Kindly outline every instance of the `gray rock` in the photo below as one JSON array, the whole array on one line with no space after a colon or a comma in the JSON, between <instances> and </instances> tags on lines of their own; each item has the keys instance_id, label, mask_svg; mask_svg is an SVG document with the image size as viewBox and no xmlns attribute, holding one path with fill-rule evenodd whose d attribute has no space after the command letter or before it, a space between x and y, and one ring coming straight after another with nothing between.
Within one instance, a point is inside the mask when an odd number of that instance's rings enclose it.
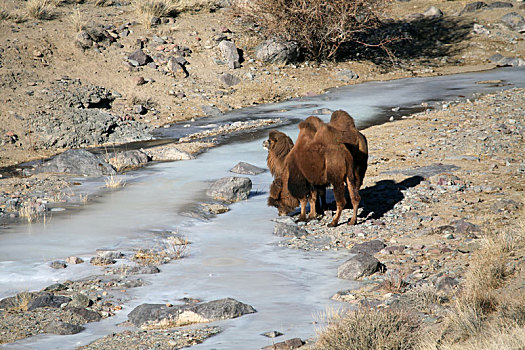
<instances>
[{"instance_id":1,"label":"gray rock","mask_svg":"<svg viewBox=\"0 0 525 350\"><path fill-rule=\"evenodd\" d=\"M44 307L59 308L63 304L70 303L71 299L67 297L58 295L54 295L50 293L42 293L34 299L29 302L27 306L27 311L31 311L35 309Z\"/></svg>"},{"instance_id":2,"label":"gray rock","mask_svg":"<svg viewBox=\"0 0 525 350\"><path fill-rule=\"evenodd\" d=\"M67 306L69 307L76 308L85 308L91 306L93 303L93 301L87 297L87 296L81 293L76 293L71 296L71 300L68 304Z\"/></svg>"},{"instance_id":3,"label":"gray rock","mask_svg":"<svg viewBox=\"0 0 525 350\"><path fill-rule=\"evenodd\" d=\"M143 304L138 306L128 314L129 321L138 327L146 325L167 324L185 324L209 322L217 320L229 319L256 312L253 307L230 298L217 300L206 303L169 306L165 304Z\"/></svg>"},{"instance_id":4,"label":"gray rock","mask_svg":"<svg viewBox=\"0 0 525 350\"><path fill-rule=\"evenodd\" d=\"M140 104L138 104L133 106L133 113L141 115L143 115L147 113L147 109L142 105Z\"/></svg>"},{"instance_id":5,"label":"gray rock","mask_svg":"<svg viewBox=\"0 0 525 350\"><path fill-rule=\"evenodd\" d=\"M301 347L305 344L300 338L293 338L287 340L263 347L261 350L288 350L297 349Z\"/></svg>"},{"instance_id":6,"label":"gray rock","mask_svg":"<svg viewBox=\"0 0 525 350\"><path fill-rule=\"evenodd\" d=\"M348 69L344 69L336 73L336 77L338 80L346 82L358 79L359 78L358 74Z\"/></svg>"},{"instance_id":7,"label":"gray rock","mask_svg":"<svg viewBox=\"0 0 525 350\"><path fill-rule=\"evenodd\" d=\"M230 171L234 173L242 174L247 175L257 175L262 173L265 172L265 169L260 168L251 164L244 162L240 162L234 166Z\"/></svg>"},{"instance_id":8,"label":"gray rock","mask_svg":"<svg viewBox=\"0 0 525 350\"><path fill-rule=\"evenodd\" d=\"M523 16L522 16L516 12L512 12L505 15L501 18L501 22L503 23L511 29L517 31L521 31L519 32L525 31L525 20Z\"/></svg>"},{"instance_id":9,"label":"gray rock","mask_svg":"<svg viewBox=\"0 0 525 350\"><path fill-rule=\"evenodd\" d=\"M374 239L376 240L373 240L358 244L355 244L349 251L350 253L355 254L363 253L371 255L377 253L386 247L385 243L378 239Z\"/></svg>"},{"instance_id":10,"label":"gray rock","mask_svg":"<svg viewBox=\"0 0 525 350\"><path fill-rule=\"evenodd\" d=\"M456 233L464 234L469 236L473 236L475 237L477 233L481 233L481 230L479 226L462 219L451 222L452 227L453 226Z\"/></svg>"},{"instance_id":11,"label":"gray rock","mask_svg":"<svg viewBox=\"0 0 525 350\"><path fill-rule=\"evenodd\" d=\"M173 74L174 77L179 78L185 78L189 76L189 74L182 64L180 63L178 59L174 57L170 57L168 60L167 65L168 71Z\"/></svg>"},{"instance_id":12,"label":"gray rock","mask_svg":"<svg viewBox=\"0 0 525 350\"><path fill-rule=\"evenodd\" d=\"M97 256L90 258L90 263L93 265L103 266L110 265L116 263L116 261L110 258L98 256Z\"/></svg>"},{"instance_id":13,"label":"gray rock","mask_svg":"<svg viewBox=\"0 0 525 350\"><path fill-rule=\"evenodd\" d=\"M155 266L140 266L142 265L134 266L125 265L123 266L118 266L120 267L110 269L106 271L109 274L116 274L130 276L128 275L147 274L155 274L160 272L159 268Z\"/></svg>"},{"instance_id":14,"label":"gray rock","mask_svg":"<svg viewBox=\"0 0 525 350\"><path fill-rule=\"evenodd\" d=\"M512 8L513 6L513 4L509 2L496 1L496 2L491 3L489 4L489 8L493 9L502 8Z\"/></svg>"},{"instance_id":15,"label":"gray rock","mask_svg":"<svg viewBox=\"0 0 525 350\"><path fill-rule=\"evenodd\" d=\"M297 43L293 41L280 41L271 39L265 41L257 46L255 50L255 55L258 60L268 63L292 63L297 61L299 57L299 47Z\"/></svg>"},{"instance_id":16,"label":"gray rock","mask_svg":"<svg viewBox=\"0 0 525 350\"><path fill-rule=\"evenodd\" d=\"M438 18L443 17L443 12L438 8L434 6L430 6L424 13L423 11L423 16L427 18Z\"/></svg>"},{"instance_id":17,"label":"gray rock","mask_svg":"<svg viewBox=\"0 0 525 350\"><path fill-rule=\"evenodd\" d=\"M124 257L124 255L122 252L114 250L111 250L97 249L97 255L104 258L115 259L120 259Z\"/></svg>"},{"instance_id":18,"label":"gray rock","mask_svg":"<svg viewBox=\"0 0 525 350\"><path fill-rule=\"evenodd\" d=\"M151 57L150 57L144 53L142 49L137 49L137 50L131 53L128 57L129 62L133 65L136 66L141 66L145 65L149 62L151 61Z\"/></svg>"},{"instance_id":19,"label":"gray rock","mask_svg":"<svg viewBox=\"0 0 525 350\"><path fill-rule=\"evenodd\" d=\"M45 288L44 291L49 292L53 292L65 290L68 288L66 286L60 283L55 283Z\"/></svg>"},{"instance_id":20,"label":"gray rock","mask_svg":"<svg viewBox=\"0 0 525 350\"><path fill-rule=\"evenodd\" d=\"M86 329L82 326L55 320L50 323L46 326L44 328L44 332L47 333L61 335L69 335L76 334Z\"/></svg>"},{"instance_id":21,"label":"gray rock","mask_svg":"<svg viewBox=\"0 0 525 350\"><path fill-rule=\"evenodd\" d=\"M488 6L485 2L479 1L471 3L465 5L465 7L461 10L460 15L466 14L467 13L471 13L476 11L487 7Z\"/></svg>"},{"instance_id":22,"label":"gray rock","mask_svg":"<svg viewBox=\"0 0 525 350\"><path fill-rule=\"evenodd\" d=\"M239 52L234 42L227 40L223 40L219 43L219 47L224 58L228 63L229 67L234 69L236 68L240 68L240 57Z\"/></svg>"},{"instance_id":23,"label":"gray rock","mask_svg":"<svg viewBox=\"0 0 525 350\"><path fill-rule=\"evenodd\" d=\"M358 253L353 257L349 259L344 263L338 267L337 277L342 279L355 280L367 276L371 275L376 272L380 270L382 264L376 258L368 254L364 253Z\"/></svg>"},{"instance_id":24,"label":"gray rock","mask_svg":"<svg viewBox=\"0 0 525 350\"><path fill-rule=\"evenodd\" d=\"M290 236L300 237L308 235L308 232L304 229L300 227L294 222L292 218L286 216L284 217L280 217L272 220L276 222L273 234L279 237L283 237Z\"/></svg>"},{"instance_id":25,"label":"gray rock","mask_svg":"<svg viewBox=\"0 0 525 350\"><path fill-rule=\"evenodd\" d=\"M234 202L247 199L252 187L252 183L250 179L245 177L226 177L218 180L213 183L207 191L207 195L215 199L223 200L229 202Z\"/></svg>"},{"instance_id":26,"label":"gray rock","mask_svg":"<svg viewBox=\"0 0 525 350\"><path fill-rule=\"evenodd\" d=\"M88 49L92 47L93 45L93 41L91 38L91 37L87 31L83 30L77 34L76 41L76 43L83 49Z\"/></svg>"},{"instance_id":27,"label":"gray rock","mask_svg":"<svg viewBox=\"0 0 525 350\"><path fill-rule=\"evenodd\" d=\"M220 81L226 86L233 86L239 84L241 80L237 77L229 73L225 73L220 76Z\"/></svg>"},{"instance_id":28,"label":"gray rock","mask_svg":"<svg viewBox=\"0 0 525 350\"><path fill-rule=\"evenodd\" d=\"M443 276L439 278L438 278L435 284L436 289L440 291L448 291L452 290L458 286L459 282L455 279L451 277L447 276Z\"/></svg>"},{"instance_id":29,"label":"gray rock","mask_svg":"<svg viewBox=\"0 0 525 350\"><path fill-rule=\"evenodd\" d=\"M82 175L95 176L109 175L116 174L116 172L111 165L99 159L98 157L87 151L82 149L76 149L72 150L69 150L36 167L34 172L42 172L65 173Z\"/></svg>"},{"instance_id":30,"label":"gray rock","mask_svg":"<svg viewBox=\"0 0 525 350\"><path fill-rule=\"evenodd\" d=\"M223 114L222 113L219 108L215 107L216 106L202 105L201 108L203 112L206 116L217 116L221 114Z\"/></svg>"},{"instance_id":31,"label":"gray rock","mask_svg":"<svg viewBox=\"0 0 525 350\"><path fill-rule=\"evenodd\" d=\"M116 170L130 169L140 167L145 165L150 161L150 157L145 153L139 150L131 150L127 151L112 153L108 154L103 157L105 161L112 165Z\"/></svg>"},{"instance_id":32,"label":"gray rock","mask_svg":"<svg viewBox=\"0 0 525 350\"><path fill-rule=\"evenodd\" d=\"M101 320L102 319L101 315L94 311L85 308L81 308L69 307L66 309L80 316L87 322L97 322Z\"/></svg>"},{"instance_id":33,"label":"gray rock","mask_svg":"<svg viewBox=\"0 0 525 350\"><path fill-rule=\"evenodd\" d=\"M54 269L65 269L67 266L67 264L63 261L58 260L50 263L50 267Z\"/></svg>"},{"instance_id":34,"label":"gray rock","mask_svg":"<svg viewBox=\"0 0 525 350\"><path fill-rule=\"evenodd\" d=\"M192 159L191 155L186 152L180 150L173 146L160 146L162 147L150 148L145 150L145 152L152 160L157 161L170 161L187 160Z\"/></svg>"},{"instance_id":35,"label":"gray rock","mask_svg":"<svg viewBox=\"0 0 525 350\"><path fill-rule=\"evenodd\" d=\"M78 257L73 256L69 256L71 257L66 258L66 263L71 264L80 264L84 262L84 260Z\"/></svg>"}]
</instances>

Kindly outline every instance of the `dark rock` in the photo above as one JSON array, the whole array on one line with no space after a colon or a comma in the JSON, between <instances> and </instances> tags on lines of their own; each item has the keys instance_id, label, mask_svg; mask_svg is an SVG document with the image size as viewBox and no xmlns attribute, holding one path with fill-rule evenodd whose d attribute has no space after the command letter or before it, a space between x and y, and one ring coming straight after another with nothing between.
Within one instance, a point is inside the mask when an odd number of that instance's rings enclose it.
<instances>
[{"instance_id":1,"label":"dark rock","mask_svg":"<svg viewBox=\"0 0 525 350\"><path fill-rule=\"evenodd\" d=\"M467 235L470 238L476 238L476 234L481 232L481 231L480 227L476 225L464 220L465 219L462 219L451 222L451 224L454 228L456 233Z\"/></svg>"},{"instance_id":2,"label":"dark rock","mask_svg":"<svg viewBox=\"0 0 525 350\"><path fill-rule=\"evenodd\" d=\"M439 278L438 278L435 284L436 289L440 291L449 291L455 289L459 284L459 282L455 279L451 277L447 276L443 276Z\"/></svg>"},{"instance_id":3,"label":"dark rock","mask_svg":"<svg viewBox=\"0 0 525 350\"><path fill-rule=\"evenodd\" d=\"M465 7L461 10L460 15L462 15L467 13L471 13L476 11L487 7L488 6L485 2L479 1L471 3L465 5Z\"/></svg>"},{"instance_id":4,"label":"dark rock","mask_svg":"<svg viewBox=\"0 0 525 350\"><path fill-rule=\"evenodd\" d=\"M58 260L50 263L50 267L54 269L64 269L68 266L67 265L64 261L60 261Z\"/></svg>"},{"instance_id":5,"label":"dark rock","mask_svg":"<svg viewBox=\"0 0 525 350\"><path fill-rule=\"evenodd\" d=\"M260 349L263 350L290 350L299 348L303 346L304 342L299 338L293 338L285 341L266 346Z\"/></svg>"},{"instance_id":6,"label":"dark rock","mask_svg":"<svg viewBox=\"0 0 525 350\"><path fill-rule=\"evenodd\" d=\"M59 283L55 283L45 288L44 291L49 292L53 292L65 290L68 289L66 288L68 287L63 284Z\"/></svg>"},{"instance_id":7,"label":"dark rock","mask_svg":"<svg viewBox=\"0 0 525 350\"><path fill-rule=\"evenodd\" d=\"M44 307L59 308L63 304L70 303L71 299L67 297L58 295L54 295L50 293L42 293L34 299L29 302L27 306L27 311L31 311L35 309Z\"/></svg>"},{"instance_id":8,"label":"dark rock","mask_svg":"<svg viewBox=\"0 0 525 350\"><path fill-rule=\"evenodd\" d=\"M119 152L105 155L104 160L110 164L116 169L120 171L124 169L130 169L140 167L148 163L151 159L147 154L139 150L128 150L130 151Z\"/></svg>"},{"instance_id":9,"label":"dark rock","mask_svg":"<svg viewBox=\"0 0 525 350\"><path fill-rule=\"evenodd\" d=\"M145 65L149 62L152 61L151 57L150 57L144 53L142 49L137 49L137 50L131 53L128 57L128 59L131 64L135 66L141 66Z\"/></svg>"},{"instance_id":10,"label":"dark rock","mask_svg":"<svg viewBox=\"0 0 525 350\"><path fill-rule=\"evenodd\" d=\"M353 257L349 259L344 263L338 267L337 277L344 279L354 280L358 279L362 277L368 276L373 274L381 269L381 263L374 257L368 254L364 253L358 253Z\"/></svg>"},{"instance_id":11,"label":"dark rock","mask_svg":"<svg viewBox=\"0 0 525 350\"><path fill-rule=\"evenodd\" d=\"M159 17L153 16L152 18L151 16L150 24L153 26L161 24L161 19Z\"/></svg>"},{"instance_id":12,"label":"dark rock","mask_svg":"<svg viewBox=\"0 0 525 350\"><path fill-rule=\"evenodd\" d=\"M76 293L71 296L71 300L68 304L68 307L77 308L85 308L91 306L93 303L93 301L85 295L81 293Z\"/></svg>"},{"instance_id":13,"label":"dark rock","mask_svg":"<svg viewBox=\"0 0 525 350\"><path fill-rule=\"evenodd\" d=\"M133 106L133 112L137 114L143 115L147 113L147 110L143 105L139 104Z\"/></svg>"},{"instance_id":14,"label":"dark rock","mask_svg":"<svg viewBox=\"0 0 525 350\"><path fill-rule=\"evenodd\" d=\"M272 220L276 222L273 234L279 237L284 237L289 236L300 237L308 235L307 231L300 227L289 217L280 217Z\"/></svg>"},{"instance_id":15,"label":"dark rock","mask_svg":"<svg viewBox=\"0 0 525 350\"><path fill-rule=\"evenodd\" d=\"M212 197L216 199L223 200L229 202L234 202L247 199L252 187L252 183L250 179L245 177L226 177L218 180L213 183L207 191L207 195Z\"/></svg>"},{"instance_id":16,"label":"dark rock","mask_svg":"<svg viewBox=\"0 0 525 350\"><path fill-rule=\"evenodd\" d=\"M94 176L111 175L116 173L116 172L111 165L99 159L98 157L87 151L82 149L75 149L73 150L69 150L36 167L34 172L42 172L65 173Z\"/></svg>"},{"instance_id":17,"label":"dark rock","mask_svg":"<svg viewBox=\"0 0 525 350\"><path fill-rule=\"evenodd\" d=\"M292 63L297 61L299 57L299 47L297 43L293 41L280 41L271 39L265 41L257 46L255 50L255 56L258 60L269 63Z\"/></svg>"},{"instance_id":18,"label":"dark rock","mask_svg":"<svg viewBox=\"0 0 525 350\"><path fill-rule=\"evenodd\" d=\"M280 336L284 334L278 331L271 331L260 334L262 335L269 338L275 338Z\"/></svg>"},{"instance_id":19,"label":"dark rock","mask_svg":"<svg viewBox=\"0 0 525 350\"><path fill-rule=\"evenodd\" d=\"M145 81L144 77L140 76L139 77L135 77L134 80L135 85L140 86L140 85L144 85L146 83L146 79Z\"/></svg>"},{"instance_id":20,"label":"dark rock","mask_svg":"<svg viewBox=\"0 0 525 350\"><path fill-rule=\"evenodd\" d=\"M263 169L248 163L244 162L240 162L234 166L230 171L234 173L249 175L257 175L262 173L266 170Z\"/></svg>"},{"instance_id":21,"label":"dark rock","mask_svg":"<svg viewBox=\"0 0 525 350\"><path fill-rule=\"evenodd\" d=\"M77 34L76 40L78 40L76 42L80 48L84 49L88 49L92 47L93 45L93 41L91 38L91 37L87 31L83 30Z\"/></svg>"},{"instance_id":22,"label":"dark rock","mask_svg":"<svg viewBox=\"0 0 525 350\"><path fill-rule=\"evenodd\" d=\"M521 31L519 32L525 31L525 21L524 17L516 12L512 12L505 15L501 18L501 22L503 23L511 29L517 31Z\"/></svg>"},{"instance_id":23,"label":"dark rock","mask_svg":"<svg viewBox=\"0 0 525 350\"><path fill-rule=\"evenodd\" d=\"M174 57L170 57L168 60L167 65L168 70L174 77L179 78L185 78L189 76L189 74L183 65Z\"/></svg>"},{"instance_id":24,"label":"dark rock","mask_svg":"<svg viewBox=\"0 0 525 350\"><path fill-rule=\"evenodd\" d=\"M102 318L100 314L94 311L85 308L69 307L69 305L68 304L67 310L68 310L80 316L87 322L97 322L101 320Z\"/></svg>"},{"instance_id":25,"label":"dark rock","mask_svg":"<svg viewBox=\"0 0 525 350\"><path fill-rule=\"evenodd\" d=\"M103 266L110 265L116 263L116 261L110 258L98 256L97 256L90 258L90 263L93 265Z\"/></svg>"},{"instance_id":26,"label":"dark rock","mask_svg":"<svg viewBox=\"0 0 525 350\"><path fill-rule=\"evenodd\" d=\"M336 73L336 77L338 80L346 82L358 79L359 78L358 74L348 69L344 69Z\"/></svg>"},{"instance_id":27,"label":"dark rock","mask_svg":"<svg viewBox=\"0 0 525 350\"><path fill-rule=\"evenodd\" d=\"M222 40L219 44L219 48L224 58L228 63L229 67L234 69L236 68L240 68L240 62L241 56L239 55L239 51L235 45L235 43L231 41L227 40Z\"/></svg>"},{"instance_id":28,"label":"dark rock","mask_svg":"<svg viewBox=\"0 0 525 350\"><path fill-rule=\"evenodd\" d=\"M355 244L349 251L350 253L355 254L363 253L371 255L373 255L381 250L386 247L385 243L382 241L378 239L374 240L373 240L358 244Z\"/></svg>"},{"instance_id":29,"label":"dark rock","mask_svg":"<svg viewBox=\"0 0 525 350\"><path fill-rule=\"evenodd\" d=\"M502 8L512 8L513 6L513 4L509 2L496 1L496 2L491 3L489 4L489 8L493 9Z\"/></svg>"},{"instance_id":30,"label":"dark rock","mask_svg":"<svg viewBox=\"0 0 525 350\"><path fill-rule=\"evenodd\" d=\"M162 323L175 324L202 323L239 317L243 315L257 312L253 307L230 298L228 298L204 303L169 306L162 304L143 304L138 306L128 314L129 321L138 327L145 325L153 325Z\"/></svg>"},{"instance_id":31,"label":"dark rock","mask_svg":"<svg viewBox=\"0 0 525 350\"><path fill-rule=\"evenodd\" d=\"M229 86L233 86L239 84L241 80L237 77L229 73L225 73L220 76L220 80L224 85Z\"/></svg>"},{"instance_id":32,"label":"dark rock","mask_svg":"<svg viewBox=\"0 0 525 350\"><path fill-rule=\"evenodd\" d=\"M44 332L47 333L61 335L69 335L76 334L84 330L85 329L83 326L77 325L72 324L55 320L50 323L46 326L44 328Z\"/></svg>"}]
</instances>

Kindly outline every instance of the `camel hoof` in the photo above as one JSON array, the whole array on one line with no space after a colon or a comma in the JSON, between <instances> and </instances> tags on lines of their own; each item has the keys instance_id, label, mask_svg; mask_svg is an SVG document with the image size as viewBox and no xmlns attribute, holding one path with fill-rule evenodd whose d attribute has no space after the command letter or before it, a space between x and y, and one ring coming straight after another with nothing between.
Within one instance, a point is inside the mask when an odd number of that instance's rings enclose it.
<instances>
[{"instance_id":1,"label":"camel hoof","mask_svg":"<svg viewBox=\"0 0 525 350\"><path fill-rule=\"evenodd\" d=\"M332 223L328 224L328 227L336 227L337 226L337 222L330 222Z\"/></svg>"},{"instance_id":2,"label":"camel hoof","mask_svg":"<svg viewBox=\"0 0 525 350\"><path fill-rule=\"evenodd\" d=\"M357 221L358 220L350 220L348 223L348 225L356 225Z\"/></svg>"}]
</instances>

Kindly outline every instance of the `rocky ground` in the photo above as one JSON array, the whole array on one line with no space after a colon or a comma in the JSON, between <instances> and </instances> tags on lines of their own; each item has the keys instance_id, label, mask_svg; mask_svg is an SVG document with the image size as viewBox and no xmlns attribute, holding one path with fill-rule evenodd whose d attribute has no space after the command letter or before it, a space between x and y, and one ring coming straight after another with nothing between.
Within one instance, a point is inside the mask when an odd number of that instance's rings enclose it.
<instances>
[{"instance_id":1,"label":"rocky ground","mask_svg":"<svg viewBox=\"0 0 525 350\"><path fill-rule=\"evenodd\" d=\"M67 201L84 202L90 199L75 191L75 182L68 174L71 164L83 165L80 175L97 168L96 176L111 176L149 162L188 159L217 144L221 135L278 126L283 121L271 119L230 123L170 143L126 152L114 152L113 145L154 138L156 128L255 104L320 93L328 88L367 81L446 74L487 69L502 65L524 65L524 3L515 1L471 4L466 1L395 1L386 23L413 36L412 42L398 44L396 65L384 54L365 54L337 62L270 63L257 58L255 47L263 41L257 29L246 25L228 6L219 4L182 12L147 29L124 0L103 8L92 3L61 2L49 20L22 19L24 3L8 0L0 14L0 166L0 221L21 219L31 221ZM486 230L517 230L523 215L523 196L525 165L523 161L524 89L515 89L465 102L446 102L439 111L429 111L365 130L370 146L369 169L361 192L362 204L358 226L326 229L331 213L316 221L298 225L292 220L278 221L275 234L294 237L282 241L279 245L302 250L347 250L358 255L357 263L347 262L339 270L340 278L362 278L364 288L358 291L334 291L334 298L345 302L387 306L408 300L415 286L431 285L448 292L461 282L471 254L476 251ZM101 275L79 281L65 281L40 292L25 293L0 301L0 343L5 343L40 333L71 334L82 330L82 324L113 316L126 300L125 290L142 285L140 274L157 273L156 266L182 256L171 240L167 234L161 247L152 251L125 252L124 256L97 254L90 263L105 266L120 262L114 269L101 267ZM213 326L194 330L137 330L114 334L90 344L87 348L110 348L116 341L140 347L174 348L193 344L220 331ZM96 156L78 151L65 153L59 160L39 161L22 168L19 163L45 158L69 149L106 145L106 151L95 150ZM229 209L224 204L209 202L192 214L208 218ZM223 47L224 42L231 42L243 52L243 61L236 65ZM425 313L429 324L439 323L443 313ZM53 268L61 268L66 262L53 262ZM438 303L441 312L446 312L447 303ZM345 210L341 223L350 216Z\"/></svg>"}]
</instances>

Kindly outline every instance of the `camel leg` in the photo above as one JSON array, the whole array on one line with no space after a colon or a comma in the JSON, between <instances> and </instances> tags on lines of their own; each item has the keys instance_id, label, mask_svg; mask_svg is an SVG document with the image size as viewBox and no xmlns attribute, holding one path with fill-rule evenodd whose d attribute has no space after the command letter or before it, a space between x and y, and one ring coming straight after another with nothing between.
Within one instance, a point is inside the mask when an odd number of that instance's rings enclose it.
<instances>
[{"instance_id":1,"label":"camel leg","mask_svg":"<svg viewBox=\"0 0 525 350\"><path fill-rule=\"evenodd\" d=\"M337 226L337 224L341 215L342 211L344 208L346 203L345 196L345 189L344 182L337 186L333 185L334 198L335 196L337 210L335 215L332 221L328 226L333 227Z\"/></svg>"},{"instance_id":2,"label":"camel leg","mask_svg":"<svg viewBox=\"0 0 525 350\"><path fill-rule=\"evenodd\" d=\"M310 208L309 219L316 219L317 215L316 208L317 196L317 192L314 188L314 190L312 190L310 199L309 200Z\"/></svg>"},{"instance_id":3,"label":"camel leg","mask_svg":"<svg viewBox=\"0 0 525 350\"><path fill-rule=\"evenodd\" d=\"M351 220L347 223L350 225L355 225L357 222L357 213L360 201L360 199L359 190L357 186L354 182L347 178L347 185L351 200L353 209L353 214Z\"/></svg>"},{"instance_id":4,"label":"camel leg","mask_svg":"<svg viewBox=\"0 0 525 350\"><path fill-rule=\"evenodd\" d=\"M305 198L301 199L300 198L300 202L301 210L300 215L298 220L301 221L306 221L306 209L307 199Z\"/></svg>"}]
</instances>

